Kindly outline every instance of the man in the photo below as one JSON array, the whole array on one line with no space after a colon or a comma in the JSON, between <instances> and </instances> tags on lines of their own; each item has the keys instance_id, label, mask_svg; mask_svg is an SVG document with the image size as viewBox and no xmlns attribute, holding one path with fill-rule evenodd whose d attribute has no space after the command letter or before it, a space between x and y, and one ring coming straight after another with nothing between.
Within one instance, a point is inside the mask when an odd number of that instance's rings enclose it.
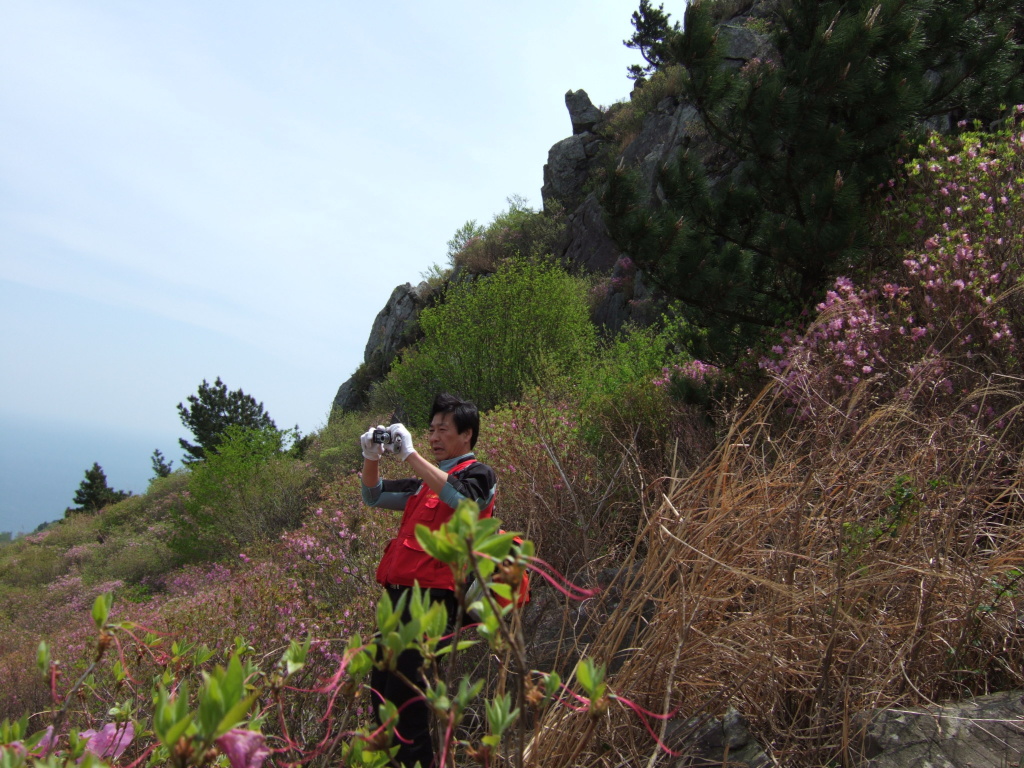
<instances>
[{"instance_id":1,"label":"man","mask_svg":"<svg viewBox=\"0 0 1024 768\"><path fill-rule=\"evenodd\" d=\"M422 524L435 530L448 520L463 498L477 502L483 518L492 515L497 480L493 469L475 459L473 452L479 430L479 414L475 405L448 394L439 394L431 407L427 442L437 466L424 458L415 450L410 432L401 423L388 427L392 441L388 448L409 467L415 477L398 480L381 480L379 463L385 446L374 442L372 428L360 437L364 460L361 489L364 502L370 506L404 511L396 537L388 543L377 570L376 579L387 591L394 604L415 584L430 591L432 600L445 603L452 621L456 615L456 605L453 576L449 568L426 553L415 538L415 525ZM416 694L395 674L375 669L371 676L376 716L379 695L395 704L400 710L397 730L400 737L397 761L411 768L418 760L424 768L432 766L434 755L429 728L429 709L424 701L402 705ZM398 670L410 680L422 683L422 658L418 651L408 649L399 656Z\"/></svg>"}]
</instances>

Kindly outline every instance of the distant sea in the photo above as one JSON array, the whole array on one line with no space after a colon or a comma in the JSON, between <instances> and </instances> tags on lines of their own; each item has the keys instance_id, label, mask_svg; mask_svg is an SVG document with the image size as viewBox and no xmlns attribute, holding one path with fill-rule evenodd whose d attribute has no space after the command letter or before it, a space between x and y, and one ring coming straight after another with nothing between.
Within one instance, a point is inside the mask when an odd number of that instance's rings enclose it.
<instances>
[{"instance_id":1,"label":"distant sea","mask_svg":"<svg viewBox=\"0 0 1024 768\"><path fill-rule=\"evenodd\" d=\"M173 469L181 467L177 438L187 436L183 427L178 434L149 433L143 430L127 432L84 426L47 423L0 413L0 532L29 533L42 523L62 518L67 507L74 506L73 497L87 470L97 461L104 469L109 487L140 493L145 491L153 474L150 459L154 449L160 449L167 460L174 460Z\"/></svg>"}]
</instances>

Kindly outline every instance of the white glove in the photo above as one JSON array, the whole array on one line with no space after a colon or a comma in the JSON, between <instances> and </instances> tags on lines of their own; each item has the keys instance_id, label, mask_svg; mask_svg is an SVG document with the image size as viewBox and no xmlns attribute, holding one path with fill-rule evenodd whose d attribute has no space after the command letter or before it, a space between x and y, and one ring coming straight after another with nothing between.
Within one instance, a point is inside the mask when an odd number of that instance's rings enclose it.
<instances>
[{"instance_id":1,"label":"white glove","mask_svg":"<svg viewBox=\"0 0 1024 768\"><path fill-rule=\"evenodd\" d=\"M373 441L373 434L376 429L385 429L379 425L375 428L372 427L360 436L360 444L364 458L371 461L379 461L383 455L384 449L384 445Z\"/></svg>"},{"instance_id":2,"label":"white glove","mask_svg":"<svg viewBox=\"0 0 1024 768\"><path fill-rule=\"evenodd\" d=\"M392 437L391 443L386 447L392 451L403 461L407 459L415 450L413 446L411 432L403 425L399 423L387 427Z\"/></svg>"}]
</instances>

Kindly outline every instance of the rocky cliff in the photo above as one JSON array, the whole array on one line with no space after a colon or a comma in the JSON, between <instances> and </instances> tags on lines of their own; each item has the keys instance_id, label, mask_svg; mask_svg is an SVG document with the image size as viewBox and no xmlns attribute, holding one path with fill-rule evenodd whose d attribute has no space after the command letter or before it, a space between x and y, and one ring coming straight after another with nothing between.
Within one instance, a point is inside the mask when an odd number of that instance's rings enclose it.
<instances>
[{"instance_id":1,"label":"rocky cliff","mask_svg":"<svg viewBox=\"0 0 1024 768\"><path fill-rule=\"evenodd\" d=\"M601 201L603 180L611 168L635 168L640 174L648 200L655 206L662 198L658 180L660 170L684 147L713 163L717 152L692 105L669 92L655 104L642 108L626 103L603 111L593 104L585 90L569 90L565 96L572 134L551 146L543 174L542 197L545 211L565 211L565 232L555 255L574 271L606 277L603 295L594 305L593 320L604 329L613 333L629 322L647 323L658 314L658 297L644 276L613 240L606 226ZM363 363L353 376L340 387L333 403L335 409L351 410L363 405L369 384L384 377L401 348L416 340L418 314L431 301L431 291L426 282L414 287L410 283L397 287L375 320L365 350ZM740 67L750 59L770 55L768 39L754 30L764 4L755 4L751 9L721 24L721 33L727 42L726 66ZM639 129L624 137L613 123L616 112L628 106L640 119Z\"/></svg>"}]
</instances>

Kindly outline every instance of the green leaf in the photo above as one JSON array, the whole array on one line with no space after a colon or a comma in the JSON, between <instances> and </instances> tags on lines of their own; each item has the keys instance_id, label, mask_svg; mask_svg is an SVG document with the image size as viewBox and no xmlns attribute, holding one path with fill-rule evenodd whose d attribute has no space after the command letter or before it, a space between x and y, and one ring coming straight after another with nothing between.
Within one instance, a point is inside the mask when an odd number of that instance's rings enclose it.
<instances>
[{"instance_id":1,"label":"green leaf","mask_svg":"<svg viewBox=\"0 0 1024 768\"><path fill-rule=\"evenodd\" d=\"M555 672L550 672L545 679L545 693L547 698L551 698L558 693L561 685L561 677Z\"/></svg>"},{"instance_id":2,"label":"green leaf","mask_svg":"<svg viewBox=\"0 0 1024 768\"><path fill-rule=\"evenodd\" d=\"M505 533L503 534L489 536L485 539L474 542L474 549L481 554L493 557L499 560L503 560L509 553L517 533Z\"/></svg>"},{"instance_id":3,"label":"green leaf","mask_svg":"<svg viewBox=\"0 0 1024 768\"><path fill-rule=\"evenodd\" d=\"M441 657L454 651L458 651L460 652L469 648L477 644L478 641L472 640L460 640L456 647L450 644L436 651L436 656Z\"/></svg>"},{"instance_id":4,"label":"green leaf","mask_svg":"<svg viewBox=\"0 0 1024 768\"><path fill-rule=\"evenodd\" d=\"M92 611L92 616L98 630L102 630L106 625L113 599L112 593L105 593L100 595L95 599Z\"/></svg>"},{"instance_id":5,"label":"green leaf","mask_svg":"<svg viewBox=\"0 0 1024 768\"><path fill-rule=\"evenodd\" d=\"M188 713L187 715L168 729L161 740L168 749L172 749L191 724L193 719L193 713Z\"/></svg>"},{"instance_id":6,"label":"green leaf","mask_svg":"<svg viewBox=\"0 0 1024 768\"><path fill-rule=\"evenodd\" d=\"M37 668L40 674L44 679L48 679L51 661L51 656L48 644L44 641L40 641L37 651Z\"/></svg>"},{"instance_id":7,"label":"green leaf","mask_svg":"<svg viewBox=\"0 0 1024 768\"><path fill-rule=\"evenodd\" d=\"M394 612L392 602L388 593L384 591L377 604L376 615L378 629L382 634L393 629L392 618Z\"/></svg>"},{"instance_id":8,"label":"green leaf","mask_svg":"<svg viewBox=\"0 0 1024 768\"><path fill-rule=\"evenodd\" d=\"M188 703L189 695L187 682L181 685L175 697L171 698L163 685L159 686L154 698L154 707L153 726L158 739L171 749L192 722L192 715L188 710Z\"/></svg>"},{"instance_id":9,"label":"green leaf","mask_svg":"<svg viewBox=\"0 0 1024 768\"><path fill-rule=\"evenodd\" d=\"M207 740L212 740L216 734L217 727L225 713L226 708L222 690L218 681L215 676L206 676L205 683L199 694L199 704L197 714L197 724L201 737Z\"/></svg>"},{"instance_id":10,"label":"green leaf","mask_svg":"<svg viewBox=\"0 0 1024 768\"><path fill-rule=\"evenodd\" d=\"M222 687L224 691L225 699L229 702L236 700L244 693L244 674L240 660L237 655L232 654L229 660L222 679Z\"/></svg>"},{"instance_id":11,"label":"green leaf","mask_svg":"<svg viewBox=\"0 0 1024 768\"><path fill-rule=\"evenodd\" d=\"M287 675L289 676L302 669L305 665L308 654L308 650L310 645L311 637L308 637L304 643L300 643L295 640L291 641L280 662Z\"/></svg>"},{"instance_id":12,"label":"green leaf","mask_svg":"<svg viewBox=\"0 0 1024 768\"><path fill-rule=\"evenodd\" d=\"M584 658L577 664L576 671L576 675L577 679L586 691L589 697L593 699L599 698L602 695L604 687L603 682L605 672L603 666L594 664L593 660L588 658Z\"/></svg>"},{"instance_id":13,"label":"green leaf","mask_svg":"<svg viewBox=\"0 0 1024 768\"><path fill-rule=\"evenodd\" d=\"M506 600L510 600L512 595L512 589L510 585L496 582L490 585L491 591Z\"/></svg>"},{"instance_id":14,"label":"green leaf","mask_svg":"<svg viewBox=\"0 0 1024 768\"><path fill-rule=\"evenodd\" d=\"M358 683L373 669L376 645L371 645L365 649L355 652L351 657L347 669L347 673L352 679Z\"/></svg>"},{"instance_id":15,"label":"green leaf","mask_svg":"<svg viewBox=\"0 0 1024 768\"><path fill-rule=\"evenodd\" d=\"M217 726L214 736L218 736L222 735L237 725L244 717L253 703L258 698L258 693L254 693L249 696L242 699L233 705L225 714Z\"/></svg>"},{"instance_id":16,"label":"green leaf","mask_svg":"<svg viewBox=\"0 0 1024 768\"><path fill-rule=\"evenodd\" d=\"M202 645L194 652L193 659L193 666L198 667L200 666L213 657L214 653L208 646Z\"/></svg>"},{"instance_id":17,"label":"green leaf","mask_svg":"<svg viewBox=\"0 0 1024 768\"><path fill-rule=\"evenodd\" d=\"M449 564L456 563L463 552L450 541L444 526L438 531L434 531L421 524L417 524L415 531L417 540L426 552L439 561Z\"/></svg>"}]
</instances>

